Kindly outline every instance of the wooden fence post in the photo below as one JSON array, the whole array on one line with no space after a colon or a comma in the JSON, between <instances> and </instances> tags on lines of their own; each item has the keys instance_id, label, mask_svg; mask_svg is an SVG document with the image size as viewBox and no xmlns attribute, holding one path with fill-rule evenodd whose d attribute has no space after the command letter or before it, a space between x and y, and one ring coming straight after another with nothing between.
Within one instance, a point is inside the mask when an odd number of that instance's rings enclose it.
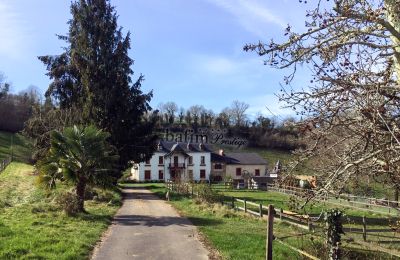
<instances>
[{"instance_id":1,"label":"wooden fence post","mask_svg":"<svg viewBox=\"0 0 400 260\"><path fill-rule=\"evenodd\" d=\"M247 213L247 203L245 198L244 201L244 212Z\"/></svg>"},{"instance_id":2,"label":"wooden fence post","mask_svg":"<svg viewBox=\"0 0 400 260\"><path fill-rule=\"evenodd\" d=\"M362 217L362 221L363 227L362 226L363 235L363 240L366 241L367 236L366 223L365 216Z\"/></svg>"},{"instance_id":3,"label":"wooden fence post","mask_svg":"<svg viewBox=\"0 0 400 260\"><path fill-rule=\"evenodd\" d=\"M279 217L280 215L280 220L282 220L283 210L284 209L280 208L280 212Z\"/></svg>"},{"instance_id":4,"label":"wooden fence post","mask_svg":"<svg viewBox=\"0 0 400 260\"><path fill-rule=\"evenodd\" d=\"M262 208L263 210L262 204L259 204L259 214L262 219L263 215Z\"/></svg>"},{"instance_id":5,"label":"wooden fence post","mask_svg":"<svg viewBox=\"0 0 400 260\"><path fill-rule=\"evenodd\" d=\"M273 230L274 212L274 207L273 205L269 205L268 208L268 214L267 227L266 246L266 260L272 260L272 250L273 234Z\"/></svg>"},{"instance_id":6,"label":"wooden fence post","mask_svg":"<svg viewBox=\"0 0 400 260\"><path fill-rule=\"evenodd\" d=\"M235 198L233 197L231 197L232 205L233 210L235 207Z\"/></svg>"}]
</instances>

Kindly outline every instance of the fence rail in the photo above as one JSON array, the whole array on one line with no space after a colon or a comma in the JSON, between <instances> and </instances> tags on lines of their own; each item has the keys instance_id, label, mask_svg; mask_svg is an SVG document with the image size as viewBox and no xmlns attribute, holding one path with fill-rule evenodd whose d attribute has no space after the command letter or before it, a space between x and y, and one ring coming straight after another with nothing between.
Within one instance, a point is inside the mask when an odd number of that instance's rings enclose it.
<instances>
[{"instance_id":1,"label":"fence rail","mask_svg":"<svg viewBox=\"0 0 400 260\"><path fill-rule=\"evenodd\" d=\"M304 215L279 208L275 208L272 213L272 215L276 221L282 221L289 224L308 231L314 231L307 234L312 234L316 231L320 232L323 228L323 224L320 220L320 217L316 218L308 215ZM359 239L352 238L353 243L356 239L358 241L356 244L370 247L377 251L389 254L393 256L399 256L400 254L397 250L380 246L374 241L370 239L367 240L367 237L379 236L380 233L387 233L387 230L380 231L375 229L368 229L365 216L362 220L362 228L350 227L343 227L347 234L362 235L361 242L359 237ZM243 211L248 214L265 219L268 219L268 206L243 198L239 198L224 196L222 196L221 203L237 211ZM166 182L166 185L169 191L172 191L185 194L189 196L196 197L200 196L198 191L196 188L196 184L192 183L177 184L173 182ZM293 250L294 250L306 257L312 259L318 259L318 258L288 244L277 238L276 241L287 246ZM393 232L398 232L397 230L393 230Z\"/></svg>"},{"instance_id":2,"label":"fence rail","mask_svg":"<svg viewBox=\"0 0 400 260\"><path fill-rule=\"evenodd\" d=\"M339 206L358 209L376 213L385 214L396 216L400 216L400 211L399 202L390 200L358 196L350 194L340 194L336 196L332 195L325 195L321 197L315 197L318 201L334 205ZM267 185L268 190L274 191L290 195L300 196L307 195L315 195L313 190L304 189L296 187L287 186L283 186Z\"/></svg>"},{"instance_id":3,"label":"fence rail","mask_svg":"<svg viewBox=\"0 0 400 260\"><path fill-rule=\"evenodd\" d=\"M12 158L11 156L9 157L4 159L0 161L0 172L1 172L12 162Z\"/></svg>"}]
</instances>

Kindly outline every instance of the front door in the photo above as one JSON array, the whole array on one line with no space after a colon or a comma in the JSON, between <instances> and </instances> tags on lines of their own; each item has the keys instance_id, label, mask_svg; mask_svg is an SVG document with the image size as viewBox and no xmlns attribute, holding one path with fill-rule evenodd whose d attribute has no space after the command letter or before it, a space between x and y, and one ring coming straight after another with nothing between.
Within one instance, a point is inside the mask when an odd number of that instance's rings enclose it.
<instances>
[{"instance_id":1,"label":"front door","mask_svg":"<svg viewBox=\"0 0 400 260\"><path fill-rule=\"evenodd\" d=\"M178 164L178 156L174 156L174 165L177 166Z\"/></svg>"},{"instance_id":2,"label":"front door","mask_svg":"<svg viewBox=\"0 0 400 260\"><path fill-rule=\"evenodd\" d=\"M172 180L175 180L176 176L176 171L175 170L171 170L170 172L170 176Z\"/></svg>"}]
</instances>

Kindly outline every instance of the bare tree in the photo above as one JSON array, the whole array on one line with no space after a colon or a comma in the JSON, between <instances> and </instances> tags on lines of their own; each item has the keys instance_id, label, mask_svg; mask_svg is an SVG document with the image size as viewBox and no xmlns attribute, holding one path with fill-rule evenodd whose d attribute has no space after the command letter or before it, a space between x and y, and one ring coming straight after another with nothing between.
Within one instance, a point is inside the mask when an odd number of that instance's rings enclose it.
<instances>
[{"instance_id":1,"label":"bare tree","mask_svg":"<svg viewBox=\"0 0 400 260\"><path fill-rule=\"evenodd\" d=\"M300 33L294 33L289 25L285 32L288 40L279 44L275 42L251 44L244 46L245 51L255 51L266 58L265 63L280 69L292 68L288 76L284 78L285 85L279 98L306 118L300 126L308 141L308 147L299 152L300 160L296 165L314 158L318 158L318 163L310 164L313 172L324 175L327 179L321 192L334 192L341 191L349 181L369 176L392 185L397 191L400 187L400 32L400 4L398 0L337 0L331 1L319 0L307 14L306 21L307 31ZM301 89L294 89L291 83L300 64L309 67L312 74L309 85Z\"/></svg>"},{"instance_id":2,"label":"bare tree","mask_svg":"<svg viewBox=\"0 0 400 260\"><path fill-rule=\"evenodd\" d=\"M198 126L200 117L202 113L205 109L203 106L199 105L192 105L188 110L190 113L193 120L193 123L196 125L194 126Z\"/></svg>"},{"instance_id":3,"label":"bare tree","mask_svg":"<svg viewBox=\"0 0 400 260\"><path fill-rule=\"evenodd\" d=\"M185 115L185 109L182 107L180 107L178 116L179 118L179 123L182 123L184 119Z\"/></svg>"},{"instance_id":4,"label":"bare tree","mask_svg":"<svg viewBox=\"0 0 400 260\"><path fill-rule=\"evenodd\" d=\"M174 102L168 102L163 105L163 106L168 118L168 121L171 125L174 122L175 118L175 114L178 110L178 107L176 103Z\"/></svg>"},{"instance_id":5,"label":"bare tree","mask_svg":"<svg viewBox=\"0 0 400 260\"><path fill-rule=\"evenodd\" d=\"M5 96L6 96L9 90L10 86L10 84L5 81L5 77L3 73L0 72L0 99Z\"/></svg>"},{"instance_id":6,"label":"bare tree","mask_svg":"<svg viewBox=\"0 0 400 260\"><path fill-rule=\"evenodd\" d=\"M221 128L225 127L229 127L231 122L232 122L232 116L231 109L227 107L226 107L219 113L217 118L216 120L216 124Z\"/></svg>"},{"instance_id":7,"label":"bare tree","mask_svg":"<svg viewBox=\"0 0 400 260\"><path fill-rule=\"evenodd\" d=\"M245 111L249 108L249 104L248 104L237 100L233 101L230 108L230 112L232 117L233 123L237 126L245 125L247 117L245 113L247 112Z\"/></svg>"}]
</instances>

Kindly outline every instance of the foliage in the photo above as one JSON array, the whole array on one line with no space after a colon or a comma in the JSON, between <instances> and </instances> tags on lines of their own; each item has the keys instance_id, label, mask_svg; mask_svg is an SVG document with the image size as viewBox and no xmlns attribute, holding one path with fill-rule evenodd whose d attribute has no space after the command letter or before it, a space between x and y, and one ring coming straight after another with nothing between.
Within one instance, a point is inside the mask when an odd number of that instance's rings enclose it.
<instances>
[{"instance_id":1,"label":"foliage","mask_svg":"<svg viewBox=\"0 0 400 260\"><path fill-rule=\"evenodd\" d=\"M110 141L112 145L116 147L120 156L119 161L121 168L127 166L129 160L141 161L150 157L154 148L152 144L156 139L152 133L153 119L144 120L143 115L150 110L149 102L153 93L142 94L141 84L144 79L142 75L132 84L132 77L133 72L131 68L133 61L128 55L130 47L130 33L123 37L122 28L117 25L117 13L108 0L93 1L89 0L72 1L71 8L72 18L69 22L69 32L67 36L59 36L59 39L64 40L68 45L63 53L57 56L43 56L39 58L47 67L49 77L53 80L46 93L46 97L52 97L61 109L80 109L83 123L87 124L91 123L111 133Z\"/></svg>"},{"instance_id":2,"label":"foliage","mask_svg":"<svg viewBox=\"0 0 400 260\"><path fill-rule=\"evenodd\" d=\"M222 200L222 196L217 192L211 188L211 186L207 184L198 184L194 187L196 187L196 191L198 195L196 198L198 200L203 202L212 203L216 203L221 201Z\"/></svg>"},{"instance_id":3,"label":"foliage","mask_svg":"<svg viewBox=\"0 0 400 260\"><path fill-rule=\"evenodd\" d=\"M8 88L2 91L1 88L1 77L0 80L0 118L5 119L0 121L0 131L6 131L15 133L20 131L24 128L24 124L29 118L32 114L33 107L39 103L39 95L35 87L32 86L25 91L22 91L18 94L14 94L8 93Z\"/></svg>"},{"instance_id":4,"label":"foliage","mask_svg":"<svg viewBox=\"0 0 400 260\"><path fill-rule=\"evenodd\" d=\"M57 180L66 180L74 183L80 211L84 211L84 195L87 184L104 187L111 186L116 180L112 179L113 166L118 158L115 154L112 148L108 144L106 140L109 136L109 134L100 130L93 126L81 127L73 126L75 127L66 128L62 133L57 131L52 132L51 137L51 147L47 158L43 161L39 163L41 181L49 188L54 188Z\"/></svg>"},{"instance_id":5,"label":"foliage","mask_svg":"<svg viewBox=\"0 0 400 260\"><path fill-rule=\"evenodd\" d=\"M332 210L325 212L324 220L326 223L327 228L326 233L327 239L327 243L329 247L329 259L334 260L336 260L341 259L342 253L340 247L341 235L344 234L342 222L343 213L340 210L336 209L332 209Z\"/></svg>"},{"instance_id":6,"label":"foliage","mask_svg":"<svg viewBox=\"0 0 400 260\"><path fill-rule=\"evenodd\" d=\"M56 199L56 203L60 206L61 206L65 213L69 216L74 216L78 213L82 211L81 210L79 207L79 201L78 197L75 193L71 192L63 192L65 193L61 193Z\"/></svg>"},{"instance_id":7,"label":"foliage","mask_svg":"<svg viewBox=\"0 0 400 260\"><path fill-rule=\"evenodd\" d=\"M81 110L70 108L60 109L55 107L50 103L45 103L44 107L39 105L34 107L32 115L26 123L23 133L24 135L33 140L33 148L34 146L33 158L35 161L39 160L44 159L50 147L51 143L51 134L53 130L62 131L65 127L74 125L75 124L81 125L82 121L79 115Z\"/></svg>"},{"instance_id":8,"label":"foliage","mask_svg":"<svg viewBox=\"0 0 400 260\"><path fill-rule=\"evenodd\" d=\"M324 190L331 192L339 192L350 179L356 179L362 176L381 177L386 183L400 188L399 168L400 144L398 139L399 133L399 116L400 96L399 92L400 74L400 6L397 0L380 0L372 1L344 0L322 1L317 2L306 15L306 30L300 33L293 32L291 26L287 27L285 33L287 40L281 43L276 42L249 44L243 48L247 51L255 51L266 58L265 63L280 69L292 68L293 70L284 80L287 85L283 87L279 98L305 118L298 126L305 136L307 148L299 151L300 159L296 166L310 160L314 172L327 177ZM304 64L311 70L312 77L308 85L301 89L291 86L295 73Z\"/></svg>"}]
</instances>

